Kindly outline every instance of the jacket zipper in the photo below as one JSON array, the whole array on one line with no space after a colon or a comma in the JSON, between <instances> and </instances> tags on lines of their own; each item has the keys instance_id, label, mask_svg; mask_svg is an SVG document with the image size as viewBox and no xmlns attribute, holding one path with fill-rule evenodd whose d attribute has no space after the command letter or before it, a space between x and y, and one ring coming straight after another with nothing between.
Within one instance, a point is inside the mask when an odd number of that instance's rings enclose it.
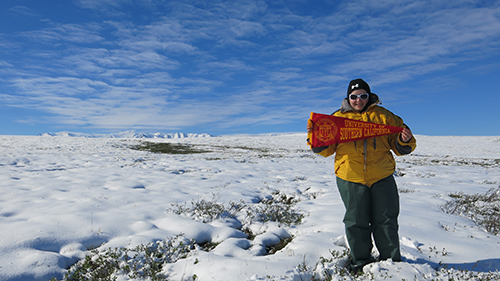
<instances>
[{"instance_id":1,"label":"jacket zipper","mask_svg":"<svg viewBox=\"0 0 500 281\"><path fill-rule=\"evenodd\" d=\"M366 174L367 162L367 148L368 144L367 143L367 139L364 139L363 141L364 157L364 171Z\"/></svg>"}]
</instances>

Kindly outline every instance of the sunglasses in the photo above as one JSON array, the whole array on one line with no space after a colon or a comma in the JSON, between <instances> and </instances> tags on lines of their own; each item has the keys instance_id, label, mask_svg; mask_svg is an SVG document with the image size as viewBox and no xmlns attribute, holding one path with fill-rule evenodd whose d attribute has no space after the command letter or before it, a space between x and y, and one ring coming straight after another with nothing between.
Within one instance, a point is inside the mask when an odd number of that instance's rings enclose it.
<instances>
[{"instance_id":1,"label":"sunglasses","mask_svg":"<svg viewBox=\"0 0 500 281\"><path fill-rule=\"evenodd\" d=\"M358 100L356 99L361 98L361 100L365 100L368 99L369 95L368 93L364 93L359 95L355 94L350 94L349 97L351 100Z\"/></svg>"}]
</instances>

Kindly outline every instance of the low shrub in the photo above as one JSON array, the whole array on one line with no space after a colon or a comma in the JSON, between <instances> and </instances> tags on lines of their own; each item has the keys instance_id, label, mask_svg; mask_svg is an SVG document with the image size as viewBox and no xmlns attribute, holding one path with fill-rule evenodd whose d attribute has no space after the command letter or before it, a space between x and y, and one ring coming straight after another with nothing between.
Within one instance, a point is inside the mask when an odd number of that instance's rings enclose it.
<instances>
[{"instance_id":1,"label":"low shrub","mask_svg":"<svg viewBox=\"0 0 500 281\"><path fill-rule=\"evenodd\" d=\"M217 202L216 197L209 201L203 199L198 201L192 201L190 208L185 205L176 204L168 211L175 214L186 215L198 221L206 223L222 218L237 218L240 212L244 212L246 219L244 224L250 224L254 221L263 222L276 222L288 226L301 224L305 215L295 210L294 206L299 200L292 196L282 193L278 191L274 191L270 198L261 199L258 204L248 205L242 201L238 202L229 202L228 206Z\"/></svg>"},{"instance_id":2,"label":"low shrub","mask_svg":"<svg viewBox=\"0 0 500 281\"><path fill-rule=\"evenodd\" d=\"M64 281L92 281L96 280L103 281L112 281L117 280L118 276L126 276L131 279L165 280L165 276L161 274L164 265L168 263L173 263L180 259L186 258L190 252L195 249L194 241L187 239L181 235L175 237L167 240L153 242L146 245L140 245L133 249L125 248L109 248L103 251L95 249L90 252L86 257L78 262L70 268L63 278ZM51 281L56 281L54 277Z\"/></svg>"},{"instance_id":3,"label":"low shrub","mask_svg":"<svg viewBox=\"0 0 500 281\"><path fill-rule=\"evenodd\" d=\"M237 213L245 206L243 202L238 203L230 202L228 206L217 202L217 198L214 196L213 200L208 201L203 199L196 201L191 201L191 206L189 207L185 206L188 204L172 204L173 208L170 208L168 211L175 214L182 215L186 215L193 218L193 219L201 222L206 223L222 218L235 218Z\"/></svg>"},{"instance_id":4,"label":"low shrub","mask_svg":"<svg viewBox=\"0 0 500 281\"><path fill-rule=\"evenodd\" d=\"M453 199L440 206L443 211L447 213L462 216L471 219L474 223L483 228L490 233L496 235L500 233L500 187L496 188L493 188L484 194L465 194L463 192L448 194Z\"/></svg>"},{"instance_id":5,"label":"low shrub","mask_svg":"<svg viewBox=\"0 0 500 281\"><path fill-rule=\"evenodd\" d=\"M211 151L193 148L191 145L176 143L178 144L168 143L143 142L139 145L130 147L135 150L148 151L153 153L174 154L189 154L206 153Z\"/></svg>"},{"instance_id":6,"label":"low shrub","mask_svg":"<svg viewBox=\"0 0 500 281\"><path fill-rule=\"evenodd\" d=\"M246 207L247 220L251 221L266 222L276 222L282 225L288 226L301 224L303 219L306 215L294 209L295 204L301 201L293 196L289 195L276 190L271 193L270 198L264 198L257 204Z\"/></svg>"}]
</instances>

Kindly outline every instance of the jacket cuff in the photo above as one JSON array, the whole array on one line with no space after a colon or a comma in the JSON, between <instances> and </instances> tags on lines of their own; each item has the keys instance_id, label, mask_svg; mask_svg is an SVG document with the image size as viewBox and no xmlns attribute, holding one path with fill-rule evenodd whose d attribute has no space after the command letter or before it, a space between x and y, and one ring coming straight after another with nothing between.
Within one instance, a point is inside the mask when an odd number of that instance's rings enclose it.
<instances>
[{"instance_id":1,"label":"jacket cuff","mask_svg":"<svg viewBox=\"0 0 500 281\"><path fill-rule=\"evenodd\" d=\"M407 143L403 142L400 138L401 137L398 137L398 141L396 143L396 148L401 155L403 155L410 154L412 151L412 147L408 144L411 142L411 138L410 141Z\"/></svg>"}]
</instances>

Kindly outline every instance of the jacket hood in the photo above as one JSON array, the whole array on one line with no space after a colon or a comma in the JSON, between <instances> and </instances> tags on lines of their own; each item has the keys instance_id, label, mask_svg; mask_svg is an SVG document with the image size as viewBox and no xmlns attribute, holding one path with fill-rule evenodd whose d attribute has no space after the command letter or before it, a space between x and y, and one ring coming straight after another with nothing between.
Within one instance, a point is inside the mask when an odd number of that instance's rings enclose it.
<instances>
[{"instance_id":1,"label":"jacket hood","mask_svg":"<svg viewBox=\"0 0 500 281\"><path fill-rule=\"evenodd\" d=\"M380 101L379 97L375 93L371 93L369 97L369 100L363 112L365 111L372 106L380 103ZM345 98L342 102L340 110L342 113L350 111L356 111L350 104L348 98Z\"/></svg>"}]
</instances>

